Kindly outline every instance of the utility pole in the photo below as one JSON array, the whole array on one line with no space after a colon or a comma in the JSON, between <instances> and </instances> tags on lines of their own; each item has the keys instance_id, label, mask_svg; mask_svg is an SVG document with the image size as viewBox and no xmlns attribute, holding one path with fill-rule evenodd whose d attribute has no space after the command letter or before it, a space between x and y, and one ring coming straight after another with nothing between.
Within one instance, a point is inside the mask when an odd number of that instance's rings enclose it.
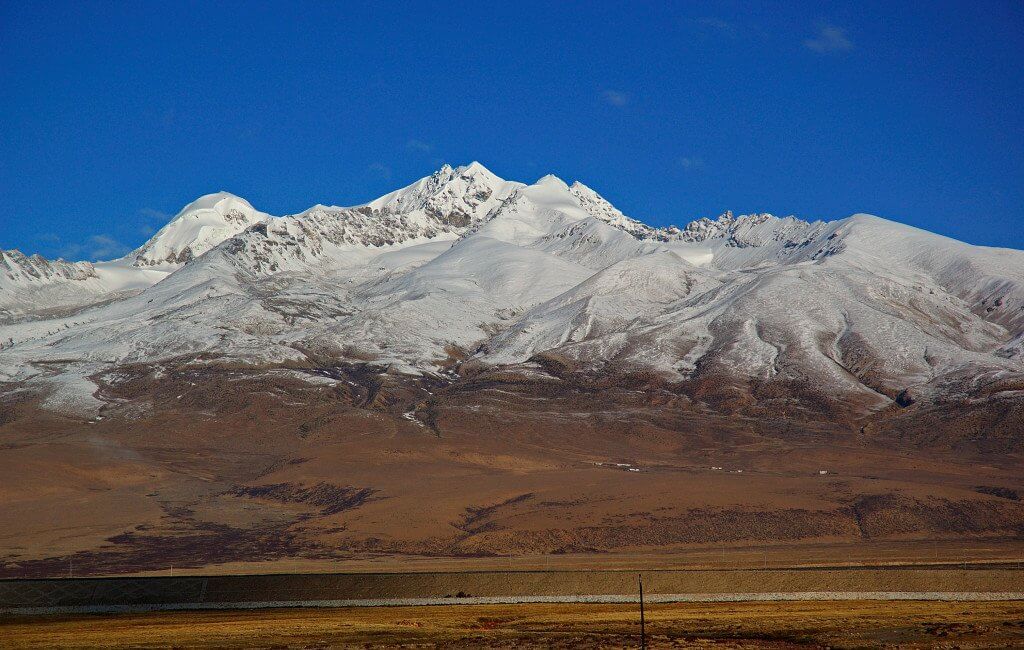
<instances>
[{"instance_id":1,"label":"utility pole","mask_svg":"<svg viewBox=\"0 0 1024 650\"><path fill-rule=\"evenodd\" d=\"M646 650L645 627L644 605L643 594L642 576L638 574L639 595L640 601L640 614L641 636L641 644L640 646L641 650Z\"/></svg>"}]
</instances>

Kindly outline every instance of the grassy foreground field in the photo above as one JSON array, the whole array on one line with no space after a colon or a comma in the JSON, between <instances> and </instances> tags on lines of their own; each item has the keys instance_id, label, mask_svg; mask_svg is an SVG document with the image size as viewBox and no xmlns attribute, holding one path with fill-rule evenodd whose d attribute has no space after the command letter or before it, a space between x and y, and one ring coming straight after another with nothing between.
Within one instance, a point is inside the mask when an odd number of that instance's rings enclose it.
<instances>
[{"instance_id":1,"label":"grassy foreground field","mask_svg":"<svg viewBox=\"0 0 1024 650\"><path fill-rule=\"evenodd\" d=\"M161 647L293 647L297 648L370 647L498 647L612 648L639 647L639 623L636 605L541 605L365 608L161 613L134 615L0 620L0 646L8 648ZM880 602L850 601L846 602L803 602L652 605L647 611L649 647L781 648L798 646L867 647L875 646L988 648L1024 646L1024 602Z\"/></svg>"}]
</instances>

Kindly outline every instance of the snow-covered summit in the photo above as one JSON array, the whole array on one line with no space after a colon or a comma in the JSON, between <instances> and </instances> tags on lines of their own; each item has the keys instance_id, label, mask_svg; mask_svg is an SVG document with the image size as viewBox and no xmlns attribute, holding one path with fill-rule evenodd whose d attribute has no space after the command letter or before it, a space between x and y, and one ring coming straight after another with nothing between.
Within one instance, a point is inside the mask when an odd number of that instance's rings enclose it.
<instances>
[{"instance_id":1,"label":"snow-covered summit","mask_svg":"<svg viewBox=\"0 0 1024 650\"><path fill-rule=\"evenodd\" d=\"M410 185L358 207L369 208L384 215L408 215L412 220L418 217L436 220L444 225L455 227L466 227L483 219L489 211L499 204L522 184L501 179L477 161L467 165L454 168L446 164L436 172Z\"/></svg>"},{"instance_id":2,"label":"snow-covered summit","mask_svg":"<svg viewBox=\"0 0 1024 650\"><path fill-rule=\"evenodd\" d=\"M18 318L35 318L51 313L79 310L93 304L132 294L155 284L185 264L254 224L267 221L270 216L256 210L245 200L225 191L200 197L183 208L175 217L144 244L124 257L116 260L95 262L69 262L61 259L48 260L39 255L26 256L18 251L0 251L0 314Z\"/></svg>"},{"instance_id":3,"label":"snow-covered summit","mask_svg":"<svg viewBox=\"0 0 1024 650\"><path fill-rule=\"evenodd\" d=\"M175 268L201 255L230 237L257 223L266 222L271 216L256 210L247 200L224 191L202 196L184 207L175 217L143 245L126 256L135 267Z\"/></svg>"},{"instance_id":4,"label":"snow-covered summit","mask_svg":"<svg viewBox=\"0 0 1024 650\"><path fill-rule=\"evenodd\" d=\"M233 258L236 266L257 273L273 273L286 270L295 271L315 264L339 264L344 266L361 262L369 251L407 246L424 242L453 240L480 223L523 184L500 179L478 162L454 168L448 165L414 183L366 203L350 207L317 205L294 215L273 219L240 233L222 244L223 252Z\"/></svg>"},{"instance_id":5,"label":"snow-covered summit","mask_svg":"<svg viewBox=\"0 0 1024 650\"><path fill-rule=\"evenodd\" d=\"M786 235L802 231L815 224L791 216L782 218L766 213L759 213L735 216L732 211L727 211L716 219L702 218L690 222L679 232L678 239L690 242L702 242L713 239L729 239L737 246L756 245L756 241L752 240L748 241L748 236L754 233L770 233L777 240Z\"/></svg>"}]
</instances>

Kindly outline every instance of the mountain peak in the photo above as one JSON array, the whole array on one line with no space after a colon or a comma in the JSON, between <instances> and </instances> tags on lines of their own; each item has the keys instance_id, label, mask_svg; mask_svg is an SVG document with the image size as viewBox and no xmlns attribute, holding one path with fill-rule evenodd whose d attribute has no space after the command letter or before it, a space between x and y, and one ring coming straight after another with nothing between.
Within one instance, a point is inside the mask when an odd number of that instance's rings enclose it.
<instances>
[{"instance_id":1,"label":"mountain peak","mask_svg":"<svg viewBox=\"0 0 1024 650\"><path fill-rule=\"evenodd\" d=\"M455 168L445 163L438 171L405 187L387 194L357 208L365 207L388 214L418 215L457 227L464 227L483 219L487 212L503 200L522 184L506 181L495 175L477 161Z\"/></svg>"},{"instance_id":2,"label":"mountain peak","mask_svg":"<svg viewBox=\"0 0 1024 650\"><path fill-rule=\"evenodd\" d=\"M497 176L478 161L473 161L467 165L461 166L454 170L462 174L474 175L477 174L484 174L496 177Z\"/></svg>"},{"instance_id":3,"label":"mountain peak","mask_svg":"<svg viewBox=\"0 0 1024 650\"><path fill-rule=\"evenodd\" d=\"M232 193L222 190L217 192L203 195L183 207L175 217L175 219L179 218L190 213L202 210L216 210L225 208L218 208L223 202L238 203L250 209L254 209L252 205L246 200Z\"/></svg>"},{"instance_id":4,"label":"mountain peak","mask_svg":"<svg viewBox=\"0 0 1024 650\"><path fill-rule=\"evenodd\" d=\"M142 267L176 267L204 253L225 240L241 232L250 226L271 218L267 214L257 211L247 200L225 191L221 191L201 196L187 205L167 224L142 246L127 256L132 265Z\"/></svg>"},{"instance_id":5,"label":"mountain peak","mask_svg":"<svg viewBox=\"0 0 1024 650\"><path fill-rule=\"evenodd\" d=\"M547 174L536 181L535 185L540 186L553 187L564 190L569 190L569 186L560 178L552 174Z\"/></svg>"},{"instance_id":6,"label":"mountain peak","mask_svg":"<svg viewBox=\"0 0 1024 650\"><path fill-rule=\"evenodd\" d=\"M726 238L735 233L737 229L744 227L752 227L767 223L780 221L780 218L768 213L763 213L735 216L731 210L727 210L715 219L704 217L690 222L682 229L682 236L684 240L694 242L705 241L711 239ZM804 226L806 222L800 221Z\"/></svg>"}]
</instances>

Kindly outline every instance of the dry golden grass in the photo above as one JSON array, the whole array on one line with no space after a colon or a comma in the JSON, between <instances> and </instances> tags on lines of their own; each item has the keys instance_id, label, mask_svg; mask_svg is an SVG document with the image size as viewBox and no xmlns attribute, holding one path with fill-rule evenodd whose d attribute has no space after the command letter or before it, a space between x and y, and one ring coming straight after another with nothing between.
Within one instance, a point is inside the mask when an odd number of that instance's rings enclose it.
<instances>
[{"instance_id":1,"label":"dry golden grass","mask_svg":"<svg viewBox=\"0 0 1024 650\"><path fill-rule=\"evenodd\" d=\"M618 648L638 646L639 625L636 605L538 605L370 608L200 612L8 620L0 622L0 646L11 648L86 647L143 648L166 647L294 647L298 648L369 647L499 647ZM846 602L804 602L653 605L648 608L649 647L778 648L813 645L837 647L1019 647L1024 644L1024 602L884 602L850 601Z\"/></svg>"}]
</instances>

